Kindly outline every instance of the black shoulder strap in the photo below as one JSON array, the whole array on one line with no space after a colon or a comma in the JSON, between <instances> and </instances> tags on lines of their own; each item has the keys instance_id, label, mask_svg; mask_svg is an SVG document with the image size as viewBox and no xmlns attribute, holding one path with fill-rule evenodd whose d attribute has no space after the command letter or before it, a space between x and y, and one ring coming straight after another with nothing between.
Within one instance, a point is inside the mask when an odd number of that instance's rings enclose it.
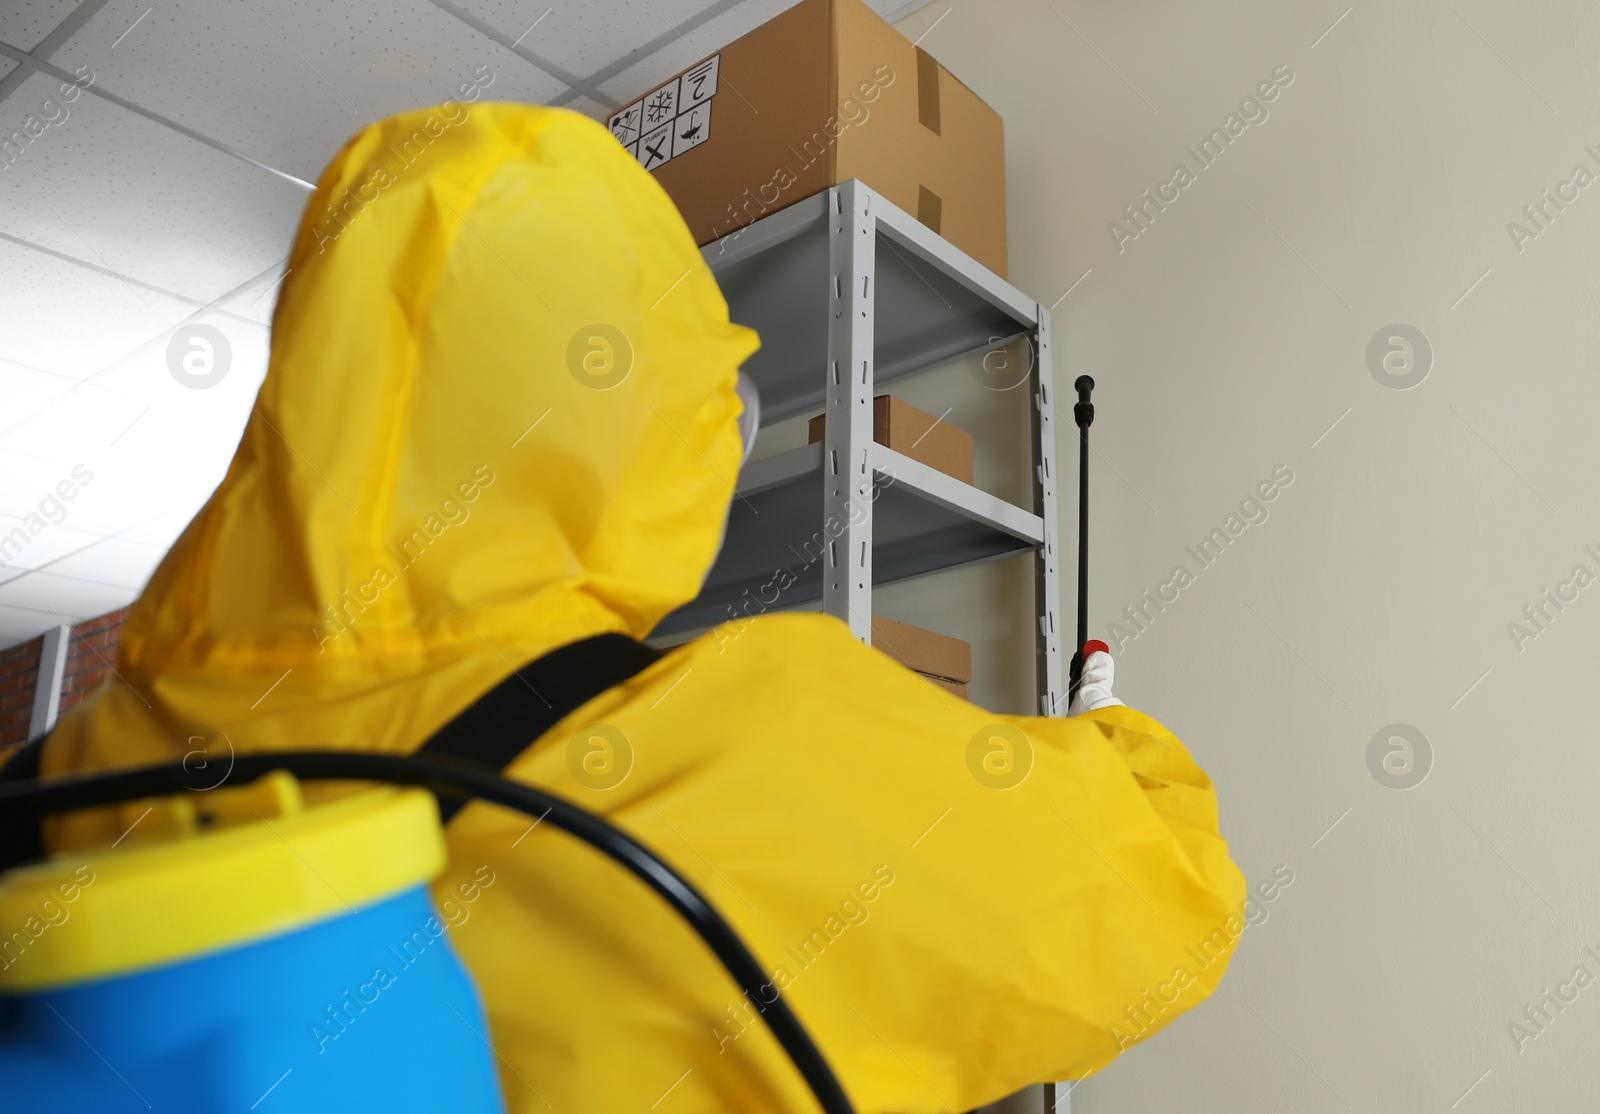
<instances>
[{"instance_id":1,"label":"black shoulder strap","mask_svg":"<svg viewBox=\"0 0 1600 1114\"><path fill-rule=\"evenodd\" d=\"M42 825L37 817L0 814L0 873L21 864L42 859L45 853L42 835ZM45 732L13 750L0 768L0 781L30 779L39 777L43 743L49 732Z\"/></svg>"},{"instance_id":2,"label":"black shoulder strap","mask_svg":"<svg viewBox=\"0 0 1600 1114\"><path fill-rule=\"evenodd\" d=\"M663 654L622 634L606 633L565 645L522 667L468 707L424 743L416 753L431 756L451 756L502 770L565 716L599 694L639 674ZM37 818L0 817L0 871L44 857L41 825ZM0 768L0 781L38 777L44 735L14 750ZM440 794L441 821L448 822L468 801L463 797Z\"/></svg>"},{"instance_id":3,"label":"black shoulder strap","mask_svg":"<svg viewBox=\"0 0 1600 1114\"><path fill-rule=\"evenodd\" d=\"M502 770L564 717L594 697L640 673L663 654L622 634L606 633L565 645L526 665L509 676L459 714L414 752L430 757L451 756ZM441 821L447 822L467 803L464 797L440 794Z\"/></svg>"}]
</instances>

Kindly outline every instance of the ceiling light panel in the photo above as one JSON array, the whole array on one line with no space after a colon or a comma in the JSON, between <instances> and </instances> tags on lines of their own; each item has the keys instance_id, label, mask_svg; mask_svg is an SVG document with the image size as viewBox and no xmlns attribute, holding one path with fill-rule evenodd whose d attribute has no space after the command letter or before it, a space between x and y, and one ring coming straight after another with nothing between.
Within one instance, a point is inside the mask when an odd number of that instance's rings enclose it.
<instances>
[{"instance_id":1,"label":"ceiling light panel","mask_svg":"<svg viewBox=\"0 0 1600 1114\"><path fill-rule=\"evenodd\" d=\"M102 422L95 427L96 436L78 436L74 461L92 471L93 481L84 484L71 509L71 525L100 533L115 533L166 516L190 516L203 504L226 472L266 371L269 333L263 327L213 313L177 330L169 342L144 351L79 393L115 397L123 402L116 424ZM30 422L17 432L42 445L78 421L62 402L42 416L39 430Z\"/></svg>"},{"instance_id":2,"label":"ceiling light panel","mask_svg":"<svg viewBox=\"0 0 1600 1114\"><path fill-rule=\"evenodd\" d=\"M17 424L71 388L77 380L0 359L0 430L5 430Z\"/></svg>"},{"instance_id":3,"label":"ceiling light panel","mask_svg":"<svg viewBox=\"0 0 1600 1114\"><path fill-rule=\"evenodd\" d=\"M53 461L68 467L105 448L136 417L142 407L139 402L98 389L80 381L23 421L0 433L0 450Z\"/></svg>"},{"instance_id":4,"label":"ceiling light panel","mask_svg":"<svg viewBox=\"0 0 1600 1114\"><path fill-rule=\"evenodd\" d=\"M0 319L6 326L0 333L0 359L79 380L101 369L194 312L197 307L130 281L0 238L0 273L7 277L0 285ZM0 398L0 428L6 428L22 417L9 393Z\"/></svg>"},{"instance_id":5,"label":"ceiling light panel","mask_svg":"<svg viewBox=\"0 0 1600 1114\"><path fill-rule=\"evenodd\" d=\"M0 516L19 519L36 512L41 499L54 495L57 484L68 477L70 470L59 461L11 452L0 448L0 476L5 477L0 483ZM54 504L49 504L53 516Z\"/></svg>"},{"instance_id":6,"label":"ceiling light panel","mask_svg":"<svg viewBox=\"0 0 1600 1114\"><path fill-rule=\"evenodd\" d=\"M58 559L96 544L103 536L73 529L62 521L51 522L41 514L39 522L32 522L26 517L0 516L0 578L10 579L22 572L36 569Z\"/></svg>"}]
</instances>

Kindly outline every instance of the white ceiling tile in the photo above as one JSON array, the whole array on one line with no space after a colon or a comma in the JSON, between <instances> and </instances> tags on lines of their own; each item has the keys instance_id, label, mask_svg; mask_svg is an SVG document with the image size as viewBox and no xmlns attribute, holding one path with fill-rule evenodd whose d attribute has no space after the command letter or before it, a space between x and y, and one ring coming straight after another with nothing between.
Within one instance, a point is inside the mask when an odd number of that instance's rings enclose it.
<instances>
[{"instance_id":1,"label":"white ceiling tile","mask_svg":"<svg viewBox=\"0 0 1600 1114\"><path fill-rule=\"evenodd\" d=\"M10 639L24 641L35 637L47 629L60 624L61 620L47 611L38 611L0 604L0 640ZM66 616L69 622L86 616Z\"/></svg>"},{"instance_id":2,"label":"white ceiling tile","mask_svg":"<svg viewBox=\"0 0 1600 1114\"><path fill-rule=\"evenodd\" d=\"M137 589L57 575L49 570L25 573L0 583L0 606L32 610L53 617L58 614L69 619L100 615L125 606L138 596Z\"/></svg>"},{"instance_id":3,"label":"white ceiling tile","mask_svg":"<svg viewBox=\"0 0 1600 1114\"><path fill-rule=\"evenodd\" d=\"M79 379L100 370L194 312L195 306L61 258L0 239L0 272L7 280L0 284L0 320L7 324L0 332L0 359ZM26 413L8 395L0 403L0 428L6 427Z\"/></svg>"},{"instance_id":4,"label":"white ceiling tile","mask_svg":"<svg viewBox=\"0 0 1600 1114\"><path fill-rule=\"evenodd\" d=\"M461 7L513 39L526 34L521 43L536 54L580 77L589 75L660 36L673 34L674 28L713 5L714 0L609 0L580 4L525 3L514 0L457 0ZM746 0L735 7L751 6L757 0ZM537 26L528 30L537 18Z\"/></svg>"},{"instance_id":5,"label":"white ceiling tile","mask_svg":"<svg viewBox=\"0 0 1600 1114\"><path fill-rule=\"evenodd\" d=\"M745 0L682 35L600 85L600 91L620 103L629 103L669 77L685 69L795 5L800 0ZM902 18L915 9L901 0L869 0L868 6L882 16L899 13ZM590 18L586 9L576 16L580 23ZM626 54L625 50L613 56L619 58Z\"/></svg>"},{"instance_id":6,"label":"white ceiling tile","mask_svg":"<svg viewBox=\"0 0 1600 1114\"><path fill-rule=\"evenodd\" d=\"M41 525L22 519L0 516L0 577L20 570L33 569L96 543L102 536L73 529L61 523Z\"/></svg>"},{"instance_id":7,"label":"white ceiling tile","mask_svg":"<svg viewBox=\"0 0 1600 1114\"><path fill-rule=\"evenodd\" d=\"M270 325L285 273L282 268L275 268L257 282L227 300L219 303L218 308L265 325Z\"/></svg>"},{"instance_id":8,"label":"white ceiling tile","mask_svg":"<svg viewBox=\"0 0 1600 1114\"><path fill-rule=\"evenodd\" d=\"M0 57L0 78L2 78L12 70L19 64L7 57Z\"/></svg>"},{"instance_id":9,"label":"white ceiling tile","mask_svg":"<svg viewBox=\"0 0 1600 1114\"><path fill-rule=\"evenodd\" d=\"M65 19L78 4L79 0L7 0L0 8L0 40L21 49L30 51Z\"/></svg>"},{"instance_id":10,"label":"white ceiling tile","mask_svg":"<svg viewBox=\"0 0 1600 1114\"><path fill-rule=\"evenodd\" d=\"M106 538L84 550L52 563L46 571L56 575L76 578L134 590L141 590L165 554L167 548L128 541L125 537Z\"/></svg>"},{"instance_id":11,"label":"white ceiling tile","mask_svg":"<svg viewBox=\"0 0 1600 1114\"><path fill-rule=\"evenodd\" d=\"M642 95L667 78L685 69L793 6L798 0L743 0L743 2L694 29L674 37L673 41L602 84L599 91L625 105Z\"/></svg>"},{"instance_id":12,"label":"white ceiling tile","mask_svg":"<svg viewBox=\"0 0 1600 1114\"><path fill-rule=\"evenodd\" d=\"M89 64L103 85L123 97L280 170L313 182L344 141L367 123L395 113L461 96L460 86L479 80L480 67L487 75L482 94L491 99L540 103L561 92L563 84L425 0L393 0L382 5L295 0L219 4L212 0L166 0L113 51L110 43L128 28L122 14L107 6L63 46L54 61L65 70Z\"/></svg>"},{"instance_id":13,"label":"white ceiling tile","mask_svg":"<svg viewBox=\"0 0 1600 1114\"><path fill-rule=\"evenodd\" d=\"M580 96L562 106L604 123L611 114L611 110L587 96Z\"/></svg>"},{"instance_id":14,"label":"white ceiling tile","mask_svg":"<svg viewBox=\"0 0 1600 1114\"><path fill-rule=\"evenodd\" d=\"M307 194L298 187L92 94L78 95L64 120L42 131L0 177L0 231L208 304L285 256ZM13 113L32 110L57 93L57 81L36 72L9 96L3 106Z\"/></svg>"},{"instance_id":15,"label":"white ceiling tile","mask_svg":"<svg viewBox=\"0 0 1600 1114\"><path fill-rule=\"evenodd\" d=\"M888 20L892 20L897 23L932 3L934 0L867 0L868 6L878 14Z\"/></svg>"}]
</instances>

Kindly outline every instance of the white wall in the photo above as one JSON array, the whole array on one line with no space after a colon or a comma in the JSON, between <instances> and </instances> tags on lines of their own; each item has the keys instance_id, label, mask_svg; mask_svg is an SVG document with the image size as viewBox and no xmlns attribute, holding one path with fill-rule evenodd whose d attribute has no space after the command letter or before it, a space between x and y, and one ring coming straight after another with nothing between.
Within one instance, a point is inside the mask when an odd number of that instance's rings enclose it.
<instances>
[{"instance_id":1,"label":"white wall","mask_svg":"<svg viewBox=\"0 0 1600 1114\"><path fill-rule=\"evenodd\" d=\"M1600 586L1587 589L1519 652L1506 626L1581 565L1600 574L1596 447L1600 188L1588 188L1519 252L1506 225L1584 164L1599 174L1600 8L1572 3L1491 4L1485 0L1357 6L1319 40L1347 6L1239 0L1223 5L1022 0L937 1L900 23L1006 119L1013 282L1049 303L1090 272L1055 311L1059 392L1084 371L1099 381L1092 488L1095 630L1192 559L1185 552L1282 465L1295 480L1118 658L1119 691L1181 734L1219 784L1225 833L1253 883L1284 864L1295 877L1248 932L1218 996L1074 1091L1078 1113L1593 1110L1600 1092L1600 981L1583 991L1520 1051L1507 1026L1581 964L1600 980L1600 740L1595 732ZM1295 76L1225 154L1120 253L1106 227L1281 65ZM883 609L945 609L942 628L1004 637L1025 568L971 572L981 591L968 599L931 579L882 593ZM1428 377L1404 392L1378 383L1368 366L1368 340L1393 322L1420 328L1434 350ZM1432 746L1428 778L1402 792L1369 770L1369 739L1395 721L1416 727ZM951 414L983 440L1008 428L998 415ZM1075 484L1064 482L1063 520L1070 554ZM998 699L1010 681L991 676L975 695Z\"/></svg>"}]
</instances>

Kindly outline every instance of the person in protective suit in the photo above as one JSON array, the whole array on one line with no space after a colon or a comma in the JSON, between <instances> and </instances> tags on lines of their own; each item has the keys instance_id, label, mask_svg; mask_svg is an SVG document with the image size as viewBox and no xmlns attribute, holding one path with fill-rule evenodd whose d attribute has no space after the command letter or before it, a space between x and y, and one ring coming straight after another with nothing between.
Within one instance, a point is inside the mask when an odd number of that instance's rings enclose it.
<instances>
[{"instance_id":1,"label":"person in protective suit","mask_svg":"<svg viewBox=\"0 0 1600 1114\"><path fill-rule=\"evenodd\" d=\"M479 702L566 647L644 639L665 615L696 596L720 546L742 456L736 376L759 338L729 321L725 300L670 198L602 126L571 112L507 104L404 113L357 133L325 171L298 231L273 323L270 368L226 477L165 559L127 618L117 673L61 721L42 748L43 774L177 759L202 737L241 753L313 747L410 754ZM998 715L944 693L820 614L772 613L728 623L666 653L516 742L505 772L605 815L672 863L718 906L784 993L861 1111L967 1111L1038 1081L1082 1078L1210 995L1224 971L1247 892L1220 834L1213 785L1171 732L1108 696L1109 659L1091 659L1088 710L1072 719ZM678 916L635 878L568 836L480 802L450 819L443 896L492 877L449 933L482 990L511 1110L809 1111L815 1101L750 1002ZM119 834L107 809L51 819L44 836L52 848L106 846Z\"/></svg>"}]
</instances>

